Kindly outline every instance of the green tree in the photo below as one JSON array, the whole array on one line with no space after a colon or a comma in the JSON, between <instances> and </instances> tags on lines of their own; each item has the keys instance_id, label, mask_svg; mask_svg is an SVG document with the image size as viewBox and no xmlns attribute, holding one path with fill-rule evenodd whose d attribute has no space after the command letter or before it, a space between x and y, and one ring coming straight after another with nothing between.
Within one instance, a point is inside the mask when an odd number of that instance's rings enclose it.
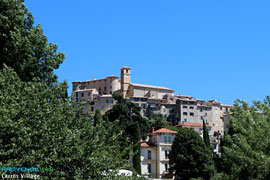
<instances>
[{"instance_id":1,"label":"green tree","mask_svg":"<svg viewBox=\"0 0 270 180\"><path fill-rule=\"evenodd\" d=\"M127 139L131 139L134 135L133 134L132 127L134 122L137 122L139 126L140 132L142 137L147 135L146 134L148 133L149 129L149 124L147 119L142 117L140 113L140 107L139 107L130 101L126 99L125 100L121 94L113 94L113 98L115 99L117 103L113 106L113 108L105 113L104 118L106 120L112 122L119 120L119 127L118 129L123 132L125 136L123 140L123 144ZM128 143L130 142L125 142Z\"/></svg>"},{"instance_id":2,"label":"green tree","mask_svg":"<svg viewBox=\"0 0 270 180\"><path fill-rule=\"evenodd\" d=\"M25 5L23 0L1 0L0 9L1 14L0 19L0 69L2 69L4 64L8 66L13 68L21 79L23 81L27 82L32 81L36 78L37 81L44 81L50 86L54 85L57 81L57 76L53 72L54 69L58 69L60 64L62 63L66 56L62 53L57 52L57 45L48 42L47 37L43 34L43 30L41 25L33 26L34 22L34 19L32 15L27 9Z\"/></svg>"},{"instance_id":3,"label":"green tree","mask_svg":"<svg viewBox=\"0 0 270 180\"><path fill-rule=\"evenodd\" d=\"M93 121L94 126L98 126L97 125L102 123L103 121L103 119L101 113L99 109L97 109L94 116L94 123Z\"/></svg>"},{"instance_id":4,"label":"green tree","mask_svg":"<svg viewBox=\"0 0 270 180\"><path fill-rule=\"evenodd\" d=\"M157 130L165 127L169 125L169 123L166 119L166 117L165 117L161 114L153 114L149 119L150 127L154 128L154 130Z\"/></svg>"},{"instance_id":5,"label":"green tree","mask_svg":"<svg viewBox=\"0 0 270 180\"><path fill-rule=\"evenodd\" d=\"M178 132L176 136L172 145L172 149L169 158L169 162L171 167L170 170L174 172L176 179L186 179L197 178L210 179L213 172L214 172L214 168L211 155L211 151L206 146L202 139L198 134L198 133L190 129L186 128L181 128Z\"/></svg>"},{"instance_id":6,"label":"green tree","mask_svg":"<svg viewBox=\"0 0 270 180\"><path fill-rule=\"evenodd\" d=\"M241 100L237 100L234 105L232 109L232 113L229 120L229 128L228 132L224 137L221 142L221 151L222 149L221 160L222 158L221 168L218 168L218 171L224 174L229 177L228 179L244 180L270 179L270 140L270 97L268 96L263 102L259 101L254 101L253 105L250 106L248 103Z\"/></svg>"},{"instance_id":7,"label":"green tree","mask_svg":"<svg viewBox=\"0 0 270 180\"><path fill-rule=\"evenodd\" d=\"M141 174L141 161L140 157L141 149L141 141L140 141L141 139L139 126L137 122L136 123L135 122L133 126L134 128L134 135L133 139L134 145L133 152L133 156L132 160L134 169L135 169L138 174Z\"/></svg>"},{"instance_id":8,"label":"green tree","mask_svg":"<svg viewBox=\"0 0 270 180\"><path fill-rule=\"evenodd\" d=\"M111 110L107 111L105 115L104 116L105 121L113 122L117 121L118 127L114 130L117 132L122 132L121 141L120 139L121 145L121 150L127 160L129 152L127 151L124 152L122 148L132 145L133 153L134 151L133 158L133 166L136 171L140 174L141 173L140 156L140 137L147 134L148 132L149 126L146 118L143 118L140 114L140 108L129 100L123 98L123 96L119 94L113 94L113 98L115 99L117 103L115 104Z\"/></svg>"},{"instance_id":9,"label":"green tree","mask_svg":"<svg viewBox=\"0 0 270 180\"><path fill-rule=\"evenodd\" d=\"M66 88L61 84L57 85L53 91L47 84L39 82L22 82L12 69L4 66L0 74L0 157L0 167L52 167L55 171L40 175L45 179L105 179L103 174L110 169L114 170L123 166L123 162L121 152L119 151L120 147L119 140L120 134L113 133L117 124L112 123L105 126L99 122L96 127L89 123L91 116L87 115L82 116L78 119L77 114L72 112L77 105L72 105L61 97L61 92Z\"/></svg>"},{"instance_id":10,"label":"green tree","mask_svg":"<svg viewBox=\"0 0 270 180\"><path fill-rule=\"evenodd\" d=\"M207 129L205 121L203 119L203 139L205 143L206 147L210 148L211 150L211 146L209 137L209 133Z\"/></svg>"}]
</instances>

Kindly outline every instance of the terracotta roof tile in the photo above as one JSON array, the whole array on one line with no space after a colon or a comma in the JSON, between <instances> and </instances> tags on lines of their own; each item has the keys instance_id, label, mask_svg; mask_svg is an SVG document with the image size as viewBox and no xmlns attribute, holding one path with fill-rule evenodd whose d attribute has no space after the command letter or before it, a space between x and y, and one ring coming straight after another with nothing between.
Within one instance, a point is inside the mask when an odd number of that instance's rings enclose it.
<instances>
[{"instance_id":1,"label":"terracotta roof tile","mask_svg":"<svg viewBox=\"0 0 270 180\"><path fill-rule=\"evenodd\" d=\"M141 147L154 147L156 146L148 142L141 142Z\"/></svg>"},{"instance_id":2,"label":"terracotta roof tile","mask_svg":"<svg viewBox=\"0 0 270 180\"><path fill-rule=\"evenodd\" d=\"M155 131L149 134L165 133L177 133L177 131L170 130L165 128L161 128L161 129Z\"/></svg>"}]
</instances>

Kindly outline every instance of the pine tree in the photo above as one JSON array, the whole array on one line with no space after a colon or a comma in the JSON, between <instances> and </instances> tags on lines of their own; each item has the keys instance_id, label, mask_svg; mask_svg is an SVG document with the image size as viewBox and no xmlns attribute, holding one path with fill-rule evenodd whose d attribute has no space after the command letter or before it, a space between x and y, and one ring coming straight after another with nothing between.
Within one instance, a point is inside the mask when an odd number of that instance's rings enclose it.
<instances>
[{"instance_id":1,"label":"pine tree","mask_svg":"<svg viewBox=\"0 0 270 180\"><path fill-rule=\"evenodd\" d=\"M140 174L141 174L141 158L140 160L141 146L140 139L141 139L140 135L140 131L138 123L136 123L138 122L134 123L133 128L134 126L134 135L133 142L134 146L133 151L134 155L133 153L133 166L137 173Z\"/></svg>"},{"instance_id":2,"label":"pine tree","mask_svg":"<svg viewBox=\"0 0 270 180\"><path fill-rule=\"evenodd\" d=\"M205 121L203 119L203 137L206 147L211 148L210 140L209 137L209 133L207 129Z\"/></svg>"}]
</instances>

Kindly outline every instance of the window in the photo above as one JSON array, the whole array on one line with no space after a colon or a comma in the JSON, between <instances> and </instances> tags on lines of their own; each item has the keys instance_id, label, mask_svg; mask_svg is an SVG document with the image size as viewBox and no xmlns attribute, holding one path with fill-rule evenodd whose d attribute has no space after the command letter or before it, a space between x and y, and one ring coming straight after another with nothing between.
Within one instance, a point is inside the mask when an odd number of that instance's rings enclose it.
<instances>
[{"instance_id":1,"label":"window","mask_svg":"<svg viewBox=\"0 0 270 180\"><path fill-rule=\"evenodd\" d=\"M104 110L104 106L101 106L101 110Z\"/></svg>"},{"instance_id":2,"label":"window","mask_svg":"<svg viewBox=\"0 0 270 180\"><path fill-rule=\"evenodd\" d=\"M164 136L164 142L168 142L167 136Z\"/></svg>"},{"instance_id":3,"label":"window","mask_svg":"<svg viewBox=\"0 0 270 180\"><path fill-rule=\"evenodd\" d=\"M165 159L169 159L170 151L169 150L165 150Z\"/></svg>"},{"instance_id":4,"label":"window","mask_svg":"<svg viewBox=\"0 0 270 180\"><path fill-rule=\"evenodd\" d=\"M169 135L164 135L164 142L172 142L172 137Z\"/></svg>"},{"instance_id":5,"label":"window","mask_svg":"<svg viewBox=\"0 0 270 180\"><path fill-rule=\"evenodd\" d=\"M128 73L128 69L126 69L126 73Z\"/></svg>"},{"instance_id":6,"label":"window","mask_svg":"<svg viewBox=\"0 0 270 180\"><path fill-rule=\"evenodd\" d=\"M142 104L142 108L145 109L146 108L146 104Z\"/></svg>"},{"instance_id":7,"label":"window","mask_svg":"<svg viewBox=\"0 0 270 180\"><path fill-rule=\"evenodd\" d=\"M204 119L202 115L201 118L202 121Z\"/></svg>"},{"instance_id":8,"label":"window","mask_svg":"<svg viewBox=\"0 0 270 180\"><path fill-rule=\"evenodd\" d=\"M187 106L183 106L183 109L187 109Z\"/></svg>"},{"instance_id":9,"label":"window","mask_svg":"<svg viewBox=\"0 0 270 180\"><path fill-rule=\"evenodd\" d=\"M76 92L76 98L78 98L78 92Z\"/></svg>"},{"instance_id":10,"label":"window","mask_svg":"<svg viewBox=\"0 0 270 180\"><path fill-rule=\"evenodd\" d=\"M183 104L187 104L187 101L183 101Z\"/></svg>"},{"instance_id":11,"label":"window","mask_svg":"<svg viewBox=\"0 0 270 180\"><path fill-rule=\"evenodd\" d=\"M110 100L106 99L106 103L109 103L109 101Z\"/></svg>"},{"instance_id":12,"label":"window","mask_svg":"<svg viewBox=\"0 0 270 180\"><path fill-rule=\"evenodd\" d=\"M200 108L200 112L204 111L202 110L204 109Z\"/></svg>"},{"instance_id":13,"label":"window","mask_svg":"<svg viewBox=\"0 0 270 180\"><path fill-rule=\"evenodd\" d=\"M152 169L151 164L148 164L147 170L148 168L148 173L149 173L153 172L150 170Z\"/></svg>"},{"instance_id":14,"label":"window","mask_svg":"<svg viewBox=\"0 0 270 180\"><path fill-rule=\"evenodd\" d=\"M101 88L99 86L99 91L101 91Z\"/></svg>"},{"instance_id":15,"label":"window","mask_svg":"<svg viewBox=\"0 0 270 180\"><path fill-rule=\"evenodd\" d=\"M190 109L194 109L194 107L192 106L190 106Z\"/></svg>"},{"instance_id":16,"label":"window","mask_svg":"<svg viewBox=\"0 0 270 180\"><path fill-rule=\"evenodd\" d=\"M148 100L145 98L141 98L141 101L146 102Z\"/></svg>"},{"instance_id":17,"label":"window","mask_svg":"<svg viewBox=\"0 0 270 180\"><path fill-rule=\"evenodd\" d=\"M194 116L194 113L190 112L190 116Z\"/></svg>"},{"instance_id":18,"label":"window","mask_svg":"<svg viewBox=\"0 0 270 180\"><path fill-rule=\"evenodd\" d=\"M85 96L84 95L84 93L81 93L81 97Z\"/></svg>"},{"instance_id":19,"label":"window","mask_svg":"<svg viewBox=\"0 0 270 180\"><path fill-rule=\"evenodd\" d=\"M94 107L91 107L91 111L93 112L94 111Z\"/></svg>"},{"instance_id":20,"label":"window","mask_svg":"<svg viewBox=\"0 0 270 180\"><path fill-rule=\"evenodd\" d=\"M187 112L183 112L183 115L187 115Z\"/></svg>"},{"instance_id":21,"label":"window","mask_svg":"<svg viewBox=\"0 0 270 180\"><path fill-rule=\"evenodd\" d=\"M104 91L106 91L106 87L104 87Z\"/></svg>"},{"instance_id":22,"label":"window","mask_svg":"<svg viewBox=\"0 0 270 180\"><path fill-rule=\"evenodd\" d=\"M169 167L169 165L167 164L165 164L165 171L168 171Z\"/></svg>"},{"instance_id":23,"label":"window","mask_svg":"<svg viewBox=\"0 0 270 180\"><path fill-rule=\"evenodd\" d=\"M114 100L111 100L111 103L114 103Z\"/></svg>"},{"instance_id":24,"label":"window","mask_svg":"<svg viewBox=\"0 0 270 180\"><path fill-rule=\"evenodd\" d=\"M90 92L88 92L88 96L90 96Z\"/></svg>"},{"instance_id":25,"label":"window","mask_svg":"<svg viewBox=\"0 0 270 180\"><path fill-rule=\"evenodd\" d=\"M110 108L111 109L114 107L111 105Z\"/></svg>"},{"instance_id":26,"label":"window","mask_svg":"<svg viewBox=\"0 0 270 180\"><path fill-rule=\"evenodd\" d=\"M148 159L151 160L152 159L151 156L152 158L151 152L152 151L148 150Z\"/></svg>"}]
</instances>

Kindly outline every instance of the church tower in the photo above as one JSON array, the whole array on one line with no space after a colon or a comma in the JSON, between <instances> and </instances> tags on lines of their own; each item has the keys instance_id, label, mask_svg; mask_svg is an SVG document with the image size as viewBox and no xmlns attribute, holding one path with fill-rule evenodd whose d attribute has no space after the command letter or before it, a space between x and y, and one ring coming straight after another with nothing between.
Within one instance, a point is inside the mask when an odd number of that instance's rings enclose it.
<instances>
[{"instance_id":1,"label":"church tower","mask_svg":"<svg viewBox=\"0 0 270 180\"><path fill-rule=\"evenodd\" d=\"M129 86L129 85L131 82L131 74L130 70L131 68L124 66L126 67L121 68L121 91L125 99Z\"/></svg>"}]
</instances>

